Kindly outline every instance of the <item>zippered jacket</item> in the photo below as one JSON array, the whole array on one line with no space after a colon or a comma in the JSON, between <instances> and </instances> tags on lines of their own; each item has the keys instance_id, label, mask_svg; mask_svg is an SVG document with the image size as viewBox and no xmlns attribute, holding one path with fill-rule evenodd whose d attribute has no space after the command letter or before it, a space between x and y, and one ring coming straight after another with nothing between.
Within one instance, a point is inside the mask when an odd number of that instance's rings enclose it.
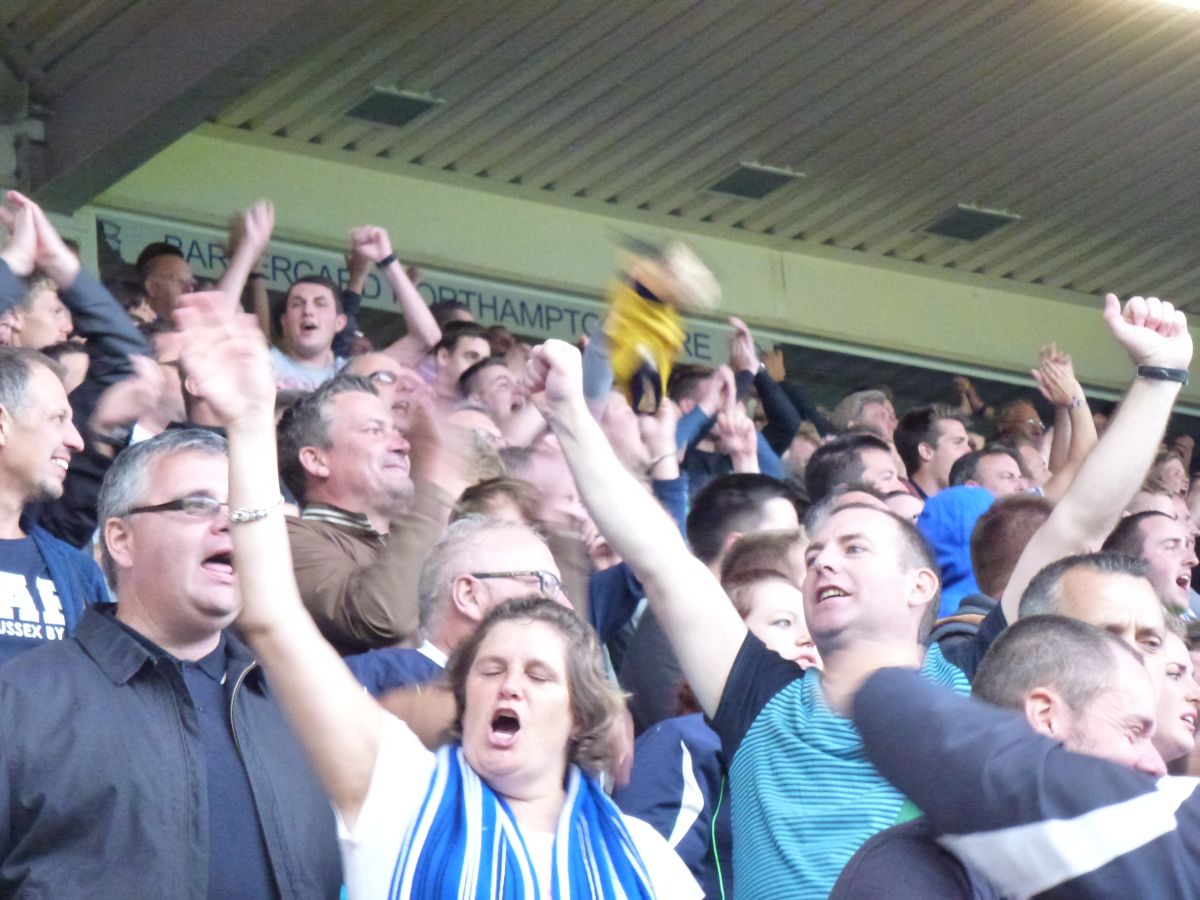
<instances>
[{"instance_id":1,"label":"zippered jacket","mask_svg":"<svg viewBox=\"0 0 1200 900\"><path fill-rule=\"evenodd\" d=\"M113 605L87 609L72 638L30 650L0 669L0 897L88 897L97 900L208 900L209 811L206 762L197 713L177 664L156 656L112 617ZM332 810L249 650L228 633L228 664L225 692L235 741L245 766L275 877L282 898L337 898L342 876Z\"/></svg>"}]
</instances>

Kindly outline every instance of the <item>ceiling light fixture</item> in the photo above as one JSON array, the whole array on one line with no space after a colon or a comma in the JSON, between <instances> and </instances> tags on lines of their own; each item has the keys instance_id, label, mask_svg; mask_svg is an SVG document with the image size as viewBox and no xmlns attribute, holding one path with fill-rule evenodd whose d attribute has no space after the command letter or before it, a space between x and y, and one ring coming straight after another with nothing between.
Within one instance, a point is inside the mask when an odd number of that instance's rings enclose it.
<instances>
[{"instance_id":1,"label":"ceiling light fixture","mask_svg":"<svg viewBox=\"0 0 1200 900\"><path fill-rule=\"evenodd\" d=\"M406 125L418 117L444 103L444 101L429 94L378 86L374 86L369 95L348 111L347 116L399 128Z\"/></svg>"},{"instance_id":2,"label":"ceiling light fixture","mask_svg":"<svg viewBox=\"0 0 1200 900\"><path fill-rule=\"evenodd\" d=\"M745 199L760 199L789 183L802 180L804 175L785 168L767 166L748 162L740 162L732 172L708 187L707 191L729 195Z\"/></svg>"}]
</instances>

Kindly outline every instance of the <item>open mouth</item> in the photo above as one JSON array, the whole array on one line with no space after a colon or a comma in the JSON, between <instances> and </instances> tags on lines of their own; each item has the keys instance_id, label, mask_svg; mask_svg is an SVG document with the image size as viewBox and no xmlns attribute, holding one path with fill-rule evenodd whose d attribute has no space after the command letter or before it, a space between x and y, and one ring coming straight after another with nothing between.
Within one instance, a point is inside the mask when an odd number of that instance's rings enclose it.
<instances>
[{"instance_id":1,"label":"open mouth","mask_svg":"<svg viewBox=\"0 0 1200 900\"><path fill-rule=\"evenodd\" d=\"M506 710L500 710L493 716L489 734L489 740L492 745L498 747L510 747L515 743L519 734L521 727L519 718L514 712Z\"/></svg>"},{"instance_id":2,"label":"open mouth","mask_svg":"<svg viewBox=\"0 0 1200 900\"><path fill-rule=\"evenodd\" d=\"M1181 573L1176 579L1177 586L1183 591L1188 591L1190 587L1191 577L1191 573Z\"/></svg>"},{"instance_id":3,"label":"open mouth","mask_svg":"<svg viewBox=\"0 0 1200 900\"><path fill-rule=\"evenodd\" d=\"M222 552L214 554L203 561L202 566L203 569L224 578L232 579L234 572L233 558L231 552Z\"/></svg>"},{"instance_id":4,"label":"open mouth","mask_svg":"<svg viewBox=\"0 0 1200 900\"><path fill-rule=\"evenodd\" d=\"M1190 732L1194 734L1196 730L1196 725L1197 715L1194 711L1183 714L1180 718L1185 724Z\"/></svg>"},{"instance_id":5,"label":"open mouth","mask_svg":"<svg viewBox=\"0 0 1200 900\"><path fill-rule=\"evenodd\" d=\"M821 588L817 592L817 598L818 602L823 602L827 600L847 596L846 592L839 588L834 586L829 586Z\"/></svg>"}]
</instances>

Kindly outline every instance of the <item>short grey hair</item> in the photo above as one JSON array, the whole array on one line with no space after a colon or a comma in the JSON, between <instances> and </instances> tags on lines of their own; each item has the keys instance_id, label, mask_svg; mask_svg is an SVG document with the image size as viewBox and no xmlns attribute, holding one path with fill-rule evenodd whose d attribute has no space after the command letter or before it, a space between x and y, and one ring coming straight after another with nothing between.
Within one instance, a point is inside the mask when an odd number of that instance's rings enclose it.
<instances>
[{"instance_id":1,"label":"short grey hair","mask_svg":"<svg viewBox=\"0 0 1200 900\"><path fill-rule=\"evenodd\" d=\"M1005 709L1021 710L1029 693L1038 687L1048 687L1058 692L1071 710L1077 713L1086 710L1099 695L1117 686L1117 655L1125 653L1142 663L1140 655L1119 638L1093 625L1060 615L1037 615L1022 619L1005 630L990 647L980 665L972 685L972 694L976 698Z\"/></svg>"},{"instance_id":2,"label":"short grey hair","mask_svg":"<svg viewBox=\"0 0 1200 900\"><path fill-rule=\"evenodd\" d=\"M535 530L517 523L494 519L478 514L468 514L451 523L441 537L428 552L420 573L418 586L419 620L422 632L426 637L440 615L454 579L463 574L468 574L474 568L469 561L468 552L492 534L502 531L518 531L544 540Z\"/></svg>"},{"instance_id":3,"label":"short grey hair","mask_svg":"<svg viewBox=\"0 0 1200 900\"><path fill-rule=\"evenodd\" d=\"M12 414L21 409L25 404L28 383L34 366L39 365L47 369L61 381L65 378L65 369L61 364L40 352L29 348L9 347L0 347L0 405Z\"/></svg>"},{"instance_id":4,"label":"short grey hair","mask_svg":"<svg viewBox=\"0 0 1200 900\"><path fill-rule=\"evenodd\" d=\"M839 433L845 432L851 427L849 423L860 420L864 407L871 403L885 404L889 402L887 397L881 390L869 389L851 393L841 400L830 415L829 420L835 431Z\"/></svg>"},{"instance_id":5,"label":"short grey hair","mask_svg":"<svg viewBox=\"0 0 1200 900\"><path fill-rule=\"evenodd\" d=\"M101 541L101 557L104 573L111 586L116 587L116 566L103 535L104 524L111 518L122 518L140 503L146 490L147 473L153 462L161 457L184 452L196 452L225 457L228 453L227 440L222 436L210 430L191 428L187 429L169 429L152 438L129 446L118 454L104 477L97 501L98 522L102 530Z\"/></svg>"},{"instance_id":6,"label":"short grey hair","mask_svg":"<svg viewBox=\"0 0 1200 900\"><path fill-rule=\"evenodd\" d=\"M1145 561L1125 554L1107 551L1093 553L1072 555L1053 562L1037 573L1026 588L1020 600L1018 615L1019 619L1037 615L1060 614L1063 606L1062 582L1067 573L1077 569L1103 574L1121 574L1148 580L1149 568Z\"/></svg>"}]
</instances>

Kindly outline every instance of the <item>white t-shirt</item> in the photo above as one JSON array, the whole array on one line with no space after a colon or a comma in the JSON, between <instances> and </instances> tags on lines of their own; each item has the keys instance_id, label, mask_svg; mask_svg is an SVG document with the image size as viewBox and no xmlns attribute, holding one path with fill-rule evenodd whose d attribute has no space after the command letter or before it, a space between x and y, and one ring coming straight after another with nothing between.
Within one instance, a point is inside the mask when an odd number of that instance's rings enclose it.
<instances>
[{"instance_id":1,"label":"white t-shirt","mask_svg":"<svg viewBox=\"0 0 1200 900\"><path fill-rule=\"evenodd\" d=\"M335 357L332 363L326 366L314 366L295 360L276 347L271 347L269 354L277 389L288 390L313 391L325 382L333 378L347 361L343 358Z\"/></svg>"},{"instance_id":2,"label":"white t-shirt","mask_svg":"<svg viewBox=\"0 0 1200 900\"><path fill-rule=\"evenodd\" d=\"M405 836L416 820L435 769L436 758L400 719L384 712L382 740L368 792L354 828L348 830L338 815L338 833L349 900L373 900L386 897ZM645 864L657 897L673 900L700 898L704 895L689 871L665 840L649 824L623 814L623 820ZM537 873L538 883L550 890L554 834L523 831L523 836Z\"/></svg>"}]
</instances>

